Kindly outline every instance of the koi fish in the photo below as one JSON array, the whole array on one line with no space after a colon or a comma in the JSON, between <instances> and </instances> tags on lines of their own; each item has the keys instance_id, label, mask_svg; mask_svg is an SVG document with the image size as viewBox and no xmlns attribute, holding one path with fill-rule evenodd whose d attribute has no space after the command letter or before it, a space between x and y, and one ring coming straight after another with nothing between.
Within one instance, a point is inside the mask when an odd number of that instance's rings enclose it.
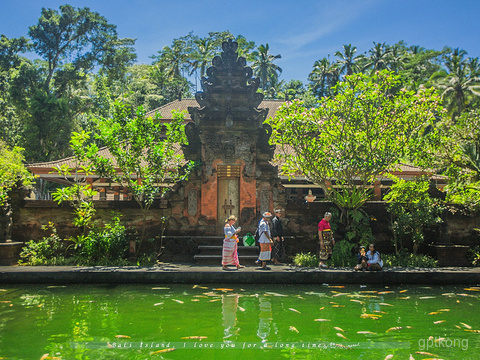
<instances>
[{"instance_id":1,"label":"koi fish","mask_svg":"<svg viewBox=\"0 0 480 360\"><path fill-rule=\"evenodd\" d=\"M422 296L424 297L419 297L419 299L432 299L436 297L433 296Z\"/></svg>"},{"instance_id":2,"label":"koi fish","mask_svg":"<svg viewBox=\"0 0 480 360\"><path fill-rule=\"evenodd\" d=\"M334 329L338 331L345 332L342 328L338 327L334 327Z\"/></svg>"},{"instance_id":3,"label":"koi fish","mask_svg":"<svg viewBox=\"0 0 480 360\"><path fill-rule=\"evenodd\" d=\"M149 353L151 354L149 355L157 355L163 353L174 351L177 349L175 348L166 348L168 349L164 349Z\"/></svg>"},{"instance_id":4,"label":"koi fish","mask_svg":"<svg viewBox=\"0 0 480 360\"><path fill-rule=\"evenodd\" d=\"M214 302L222 300L220 299L211 299L213 300L209 300L209 302Z\"/></svg>"},{"instance_id":5,"label":"koi fish","mask_svg":"<svg viewBox=\"0 0 480 360\"><path fill-rule=\"evenodd\" d=\"M435 342L440 342L446 339L442 337L443 338L439 338L435 340L433 341Z\"/></svg>"},{"instance_id":6,"label":"koi fish","mask_svg":"<svg viewBox=\"0 0 480 360\"><path fill-rule=\"evenodd\" d=\"M292 326L290 326L289 329L291 331L295 331L293 332L299 333L299 332L296 327Z\"/></svg>"},{"instance_id":7,"label":"koi fish","mask_svg":"<svg viewBox=\"0 0 480 360\"><path fill-rule=\"evenodd\" d=\"M437 357L437 355L432 354L432 353L420 351L416 351L415 353L422 355L432 356Z\"/></svg>"},{"instance_id":8,"label":"koi fish","mask_svg":"<svg viewBox=\"0 0 480 360\"><path fill-rule=\"evenodd\" d=\"M408 291L407 289L403 290L400 290L399 293L404 293Z\"/></svg>"},{"instance_id":9,"label":"koi fish","mask_svg":"<svg viewBox=\"0 0 480 360\"><path fill-rule=\"evenodd\" d=\"M319 310L324 310L325 308L326 307L323 307L319 308Z\"/></svg>"},{"instance_id":10,"label":"koi fish","mask_svg":"<svg viewBox=\"0 0 480 360\"><path fill-rule=\"evenodd\" d=\"M165 287L153 287L152 290L167 290L171 288Z\"/></svg>"},{"instance_id":11,"label":"koi fish","mask_svg":"<svg viewBox=\"0 0 480 360\"><path fill-rule=\"evenodd\" d=\"M289 308L289 310L290 310L297 313L301 313L301 312L293 308Z\"/></svg>"},{"instance_id":12,"label":"koi fish","mask_svg":"<svg viewBox=\"0 0 480 360\"><path fill-rule=\"evenodd\" d=\"M473 328L469 325L462 322L459 323L461 324L468 329L472 329Z\"/></svg>"},{"instance_id":13,"label":"koi fish","mask_svg":"<svg viewBox=\"0 0 480 360\"><path fill-rule=\"evenodd\" d=\"M360 317L366 319L378 320L381 315L367 314L361 314Z\"/></svg>"},{"instance_id":14,"label":"koi fish","mask_svg":"<svg viewBox=\"0 0 480 360\"><path fill-rule=\"evenodd\" d=\"M153 305L155 306L163 305L163 302L160 302L155 304ZM192 301L193 301L193 300L192 299Z\"/></svg>"},{"instance_id":15,"label":"koi fish","mask_svg":"<svg viewBox=\"0 0 480 360\"><path fill-rule=\"evenodd\" d=\"M394 305L386 303L379 303L379 305L386 306L394 306Z\"/></svg>"},{"instance_id":16,"label":"koi fish","mask_svg":"<svg viewBox=\"0 0 480 360\"><path fill-rule=\"evenodd\" d=\"M194 285L193 288L193 289L197 288L204 289L208 289L208 287L206 287L198 285Z\"/></svg>"},{"instance_id":17,"label":"koi fish","mask_svg":"<svg viewBox=\"0 0 480 360\"><path fill-rule=\"evenodd\" d=\"M393 291L381 291L383 292L378 292L379 295L388 294L389 293L393 293Z\"/></svg>"},{"instance_id":18,"label":"koi fish","mask_svg":"<svg viewBox=\"0 0 480 360\"><path fill-rule=\"evenodd\" d=\"M408 297L400 297L397 299L401 299L406 300L410 299L410 296L406 296Z\"/></svg>"},{"instance_id":19,"label":"koi fish","mask_svg":"<svg viewBox=\"0 0 480 360\"><path fill-rule=\"evenodd\" d=\"M347 339L344 335L340 333L336 333L336 335L342 338L347 340Z\"/></svg>"},{"instance_id":20,"label":"koi fish","mask_svg":"<svg viewBox=\"0 0 480 360\"><path fill-rule=\"evenodd\" d=\"M388 332L396 330L400 330L406 328L406 329L410 329L412 328L411 326L407 326L403 327L397 326L398 327L394 327L387 329L386 333L387 332Z\"/></svg>"},{"instance_id":21,"label":"koi fish","mask_svg":"<svg viewBox=\"0 0 480 360\"><path fill-rule=\"evenodd\" d=\"M282 294L271 292L266 292L266 294L267 294L279 297L288 297L288 295Z\"/></svg>"},{"instance_id":22,"label":"koi fish","mask_svg":"<svg viewBox=\"0 0 480 360\"><path fill-rule=\"evenodd\" d=\"M343 286L340 286L336 285L338 286L333 285L329 285L328 287L333 288L345 288L345 286L341 285Z\"/></svg>"},{"instance_id":23,"label":"koi fish","mask_svg":"<svg viewBox=\"0 0 480 360\"><path fill-rule=\"evenodd\" d=\"M330 301L329 303L332 304L338 304L338 303Z\"/></svg>"},{"instance_id":24,"label":"koi fish","mask_svg":"<svg viewBox=\"0 0 480 360\"><path fill-rule=\"evenodd\" d=\"M201 300L198 299L191 299L192 302L197 302Z\"/></svg>"},{"instance_id":25,"label":"koi fish","mask_svg":"<svg viewBox=\"0 0 480 360\"><path fill-rule=\"evenodd\" d=\"M336 294L335 294L331 297L336 297L346 295L345 293L338 293Z\"/></svg>"},{"instance_id":26,"label":"koi fish","mask_svg":"<svg viewBox=\"0 0 480 360\"><path fill-rule=\"evenodd\" d=\"M441 309L437 311L441 312L447 312L451 310L449 309Z\"/></svg>"},{"instance_id":27,"label":"koi fish","mask_svg":"<svg viewBox=\"0 0 480 360\"><path fill-rule=\"evenodd\" d=\"M384 360L388 360L392 359L394 355L392 354L390 354L386 356Z\"/></svg>"},{"instance_id":28,"label":"koi fish","mask_svg":"<svg viewBox=\"0 0 480 360\"><path fill-rule=\"evenodd\" d=\"M476 333L480 333L480 330L470 329L464 329L464 331L472 332Z\"/></svg>"},{"instance_id":29,"label":"koi fish","mask_svg":"<svg viewBox=\"0 0 480 360\"><path fill-rule=\"evenodd\" d=\"M0 301L0 303L11 303L11 301Z\"/></svg>"},{"instance_id":30,"label":"koi fish","mask_svg":"<svg viewBox=\"0 0 480 360\"><path fill-rule=\"evenodd\" d=\"M208 298L208 296L202 295L195 295L192 297L199 298Z\"/></svg>"},{"instance_id":31,"label":"koi fish","mask_svg":"<svg viewBox=\"0 0 480 360\"><path fill-rule=\"evenodd\" d=\"M360 300L352 299L350 301L362 304L366 303L365 302Z\"/></svg>"},{"instance_id":32,"label":"koi fish","mask_svg":"<svg viewBox=\"0 0 480 360\"><path fill-rule=\"evenodd\" d=\"M209 337L205 336L186 336L188 337L183 337L180 339L194 339L201 340L206 339Z\"/></svg>"},{"instance_id":33,"label":"koi fish","mask_svg":"<svg viewBox=\"0 0 480 360\"><path fill-rule=\"evenodd\" d=\"M460 326L456 325L454 326L458 329L462 329Z\"/></svg>"},{"instance_id":34,"label":"koi fish","mask_svg":"<svg viewBox=\"0 0 480 360\"><path fill-rule=\"evenodd\" d=\"M341 348L349 350L351 350L351 348L347 346L341 344L337 344L335 343L334 345Z\"/></svg>"},{"instance_id":35,"label":"koi fish","mask_svg":"<svg viewBox=\"0 0 480 360\"><path fill-rule=\"evenodd\" d=\"M171 299L174 301L180 304L184 304L184 302L180 300L175 299Z\"/></svg>"},{"instance_id":36,"label":"koi fish","mask_svg":"<svg viewBox=\"0 0 480 360\"><path fill-rule=\"evenodd\" d=\"M358 291L361 293L368 293L372 294L373 293L377 293L377 291L372 290L368 291L362 290L364 291Z\"/></svg>"},{"instance_id":37,"label":"koi fish","mask_svg":"<svg viewBox=\"0 0 480 360\"><path fill-rule=\"evenodd\" d=\"M436 315L440 313L439 311L433 311L435 312L431 312L427 315Z\"/></svg>"},{"instance_id":38,"label":"koi fish","mask_svg":"<svg viewBox=\"0 0 480 360\"><path fill-rule=\"evenodd\" d=\"M314 319L314 321L319 322L327 322L332 320L329 319Z\"/></svg>"},{"instance_id":39,"label":"koi fish","mask_svg":"<svg viewBox=\"0 0 480 360\"><path fill-rule=\"evenodd\" d=\"M367 334L372 335L376 334L375 332L367 331L359 331L356 333L361 334Z\"/></svg>"},{"instance_id":40,"label":"koi fish","mask_svg":"<svg viewBox=\"0 0 480 360\"><path fill-rule=\"evenodd\" d=\"M239 306L238 305L238 309L243 312L245 312L245 309L243 307Z\"/></svg>"},{"instance_id":41,"label":"koi fish","mask_svg":"<svg viewBox=\"0 0 480 360\"><path fill-rule=\"evenodd\" d=\"M229 291L233 291L233 289L225 288L216 288L212 290L217 291L225 291L223 292Z\"/></svg>"},{"instance_id":42,"label":"koi fish","mask_svg":"<svg viewBox=\"0 0 480 360\"><path fill-rule=\"evenodd\" d=\"M378 310L374 310L375 313L385 314L389 314L386 312Z\"/></svg>"},{"instance_id":43,"label":"koi fish","mask_svg":"<svg viewBox=\"0 0 480 360\"><path fill-rule=\"evenodd\" d=\"M410 354L409 359L410 360L415 360L412 355L413 354Z\"/></svg>"},{"instance_id":44,"label":"koi fish","mask_svg":"<svg viewBox=\"0 0 480 360\"><path fill-rule=\"evenodd\" d=\"M125 335L117 335L114 337L118 338L122 338L129 339L132 337Z\"/></svg>"},{"instance_id":45,"label":"koi fish","mask_svg":"<svg viewBox=\"0 0 480 360\"><path fill-rule=\"evenodd\" d=\"M345 307L345 305L341 305L335 304L336 305L332 305L332 307L338 308Z\"/></svg>"},{"instance_id":46,"label":"koi fish","mask_svg":"<svg viewBox=\"0 0 480 360\"><path fill-rule=\"evenodd\" d=\"M439 324L445 322L445 320L440 320L432 322L435 324Z\"/></svg>"},{"instance_id":47,"label":"koi fish","mask_svg":"<svg viewBox=\"0 0 480 360\"><path fill-rule=\"evenodd\" d=\"M475 288L471 287L472 288L464 288L464 290L469 291L480 291L480 289L479 288Z\"/></svg>"}]
</instances>

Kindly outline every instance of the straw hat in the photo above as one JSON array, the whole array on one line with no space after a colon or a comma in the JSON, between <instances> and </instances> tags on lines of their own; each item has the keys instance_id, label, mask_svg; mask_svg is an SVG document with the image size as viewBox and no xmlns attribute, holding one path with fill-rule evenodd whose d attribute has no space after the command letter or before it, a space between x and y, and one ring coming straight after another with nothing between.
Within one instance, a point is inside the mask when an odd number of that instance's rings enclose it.
<instances>
[{"instance_id":1,"label":"straw hat","mask_svg":"<svg viewBox=\"0 0 480 360\"><path fill-rule=\"evenodd\" d=\"M272 214L271 213L267 211L268 212L264 212L262 215L262 217L266 218L271 217L272 217Z\"/></svg>"}]
</instances>

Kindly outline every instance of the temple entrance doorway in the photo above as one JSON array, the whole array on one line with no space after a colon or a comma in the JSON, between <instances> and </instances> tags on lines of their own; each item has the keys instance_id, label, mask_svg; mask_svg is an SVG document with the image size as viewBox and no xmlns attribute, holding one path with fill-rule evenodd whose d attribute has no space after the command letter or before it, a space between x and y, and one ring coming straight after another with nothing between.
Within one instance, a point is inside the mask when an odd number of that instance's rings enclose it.
<instances>
[{"instance_id":1,"label":"temple entrance doorway","mask_svg":"<svg viewBox=\"0 0 480 360\"><path fill-rule=\"evenodd\" d=\"M217 228L220 235L223 235L223 228L226 220L230 215L234 215L239 219L240 203L239 199L240 195L239 187L240 177L240 166L236 165L219 165L217 168L217 190L218 188L217 201L218 206L217 215ZM237 222L236 226L241 225Z\"/></svg>"}]
</instances>

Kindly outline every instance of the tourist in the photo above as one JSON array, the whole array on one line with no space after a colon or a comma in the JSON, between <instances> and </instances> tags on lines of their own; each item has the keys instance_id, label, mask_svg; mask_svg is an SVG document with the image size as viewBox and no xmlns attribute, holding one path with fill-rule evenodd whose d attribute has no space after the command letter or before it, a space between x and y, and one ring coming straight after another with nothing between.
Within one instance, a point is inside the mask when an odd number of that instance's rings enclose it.
<instances>
[{"instance_id":1,"label":"tourist","mask_svg":"<svg viewBox=\"0 0 480 360\"><path fill-rule=\"evenodd\" d=\"M335 242L331 228L330 222L332 215L330 212L326 212L323 219L319 222L318 227L318 235L320 242L320 249L319 256L320 260L319 267L323 268L327 267L326 262L331 256Z\"/></svg>"},{"instance_id":2,"label":"tourist","mask_svg":"<svg viewBox=\"0 0 480 360\"><path fill-rule=\"evenodd\" d=\"M366 269L372 271L377 271L382 270L383 264L383 260L382 262L380 254L379 252L375 250L374 244L370 244L369 246L369 250L366 254L367 259L366 264Z\"/></svg>"},{"instance_id":3,"label":"tourist","mask_svg":"<svg viewBox=\"0 0 480 360\"><path fill-rule=\"evenodd\" d=\"M227 265L235 265L239 269L245 267L239 264L238 256L238 252L237 248L238 238L237 234L241 231L241 228L235 229L234 225L237 219L233 214L227 219L226 219L224 228L225 238L223 242L222 257L222 270L228 270Z\"/></svg>"},{"instance_id":4,"label":"tourist","mask_svg":"<svg viewBox=\"0 0 480 360\"><path fill-rule=\"evenodd\" d=\"M259 224L258 231L260 235L259 242L260 247L259 262L261 263L261 267L258 269L265 270L270 270L270 268L266 266L267 262L271 259L271 245L273 242L271 237L271 233L269 225L270 219L272 218L272 214L269 212L264 212L262 215L262 219Z\"/></svg>"},{"instance_id":5,"label":"tourist","mask_svg":"<svg viewBox=\"0 0 480 360\"><path fill-rule=\"evenodd\" d=\"M357 271L361 270L366 268L367 256L366 258L365 248L364 246L360 246L357 255L357 264L354 269Z\"/></svg>"},{"instance_id":6,"label":"tourist","mask_svg":"<svg viewBox=\"0 0 480 360\"><path fill-rule=\"evenodd\" d=\"M281 265L283 264L279 261L283 256L285 252L285 247L284 243L283 230L281 221L282 209L278 208L275 211L275 215L272 220L271 235L273 239L272 260L275 265Z\"/></svg>"}]
</instances>

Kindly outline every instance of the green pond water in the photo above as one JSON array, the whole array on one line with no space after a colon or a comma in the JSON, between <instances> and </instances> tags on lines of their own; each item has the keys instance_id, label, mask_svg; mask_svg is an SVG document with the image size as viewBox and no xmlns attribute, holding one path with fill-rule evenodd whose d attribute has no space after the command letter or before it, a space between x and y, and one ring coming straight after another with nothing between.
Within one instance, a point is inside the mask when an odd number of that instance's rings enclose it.
<instances>
[{"instance_id":1,"label":"green pond water","mask_svg":"<svg viewBox=\"0 0 480 360\"><path fill-rule=\"evenodd\" d=\"M0 286L0 359L263 359L383 359L392 354L394 359L415 359L436 358L447 359L480 359L480 292L480 288L460 286L445 286L423 287L415 286L381 287L356 285L341 287L322 285L200 285L81 285L58 286L36 285ZM158 352L173 347L174 351Z\"/></svg>"}]
</instances>

